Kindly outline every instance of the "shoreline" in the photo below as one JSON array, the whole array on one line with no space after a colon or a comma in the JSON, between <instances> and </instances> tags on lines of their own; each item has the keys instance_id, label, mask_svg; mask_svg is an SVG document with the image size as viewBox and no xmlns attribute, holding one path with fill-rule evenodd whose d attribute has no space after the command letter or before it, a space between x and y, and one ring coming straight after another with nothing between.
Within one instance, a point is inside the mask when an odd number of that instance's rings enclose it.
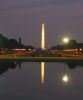
<instances>
[{"instance_id":1,"label":"shoreline","mask_svg":"<svg viewBox=\"0 0 83 100\"><path fill-rule=\"evenodd\" d=\"M82 62L83 61L83 57L0 57L0 61L26 61L39 62Z\"/></svg>"}]
</instances>

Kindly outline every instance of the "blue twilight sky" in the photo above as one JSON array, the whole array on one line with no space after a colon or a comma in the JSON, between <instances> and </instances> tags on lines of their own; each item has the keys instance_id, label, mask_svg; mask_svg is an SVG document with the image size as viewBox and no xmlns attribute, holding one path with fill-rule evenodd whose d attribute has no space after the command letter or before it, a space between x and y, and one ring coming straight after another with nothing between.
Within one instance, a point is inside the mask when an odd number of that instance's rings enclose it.
<instances>
[{"instance_id":1,"label":"blue twilight sky","mask_svg":"<svg viewBox=\"0 0 83 100\"><path fill-rule=\"evenodd\" d=\"M71 38L76 39L80 42L83 42L83 22L83 0L0 0L0 33L3 33L3 35L8 37L9 38L15 38L18 40L19 37L23 38L22 39L22 43L27 44L28 46L28 44L32 45L36 47L40 47L41 31L41 24L43 20L45 22L46 34L46 43L47 47L52 46L50 45L55 45L61 42L61 38L65 36L65 35Z\"/></svg>"}]
</instances>

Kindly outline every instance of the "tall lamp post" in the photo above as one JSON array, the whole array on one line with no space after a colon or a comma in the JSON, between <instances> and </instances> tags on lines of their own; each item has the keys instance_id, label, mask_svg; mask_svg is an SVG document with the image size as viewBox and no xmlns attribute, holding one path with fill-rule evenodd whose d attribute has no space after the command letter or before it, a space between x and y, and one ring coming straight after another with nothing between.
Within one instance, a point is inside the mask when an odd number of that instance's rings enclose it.
<instances>
[{"instance_id":1,"label":"tall lamp post","mask_svg":"<svg viewBox=\"0 0 83 100\"><path fill-rule=\"evenodd\" d=\"M69 38L65 37L66 38L62 38L64 39L62 40L64 44L64 48L65 50L65 45L68 44L69 40Z\"/></svg>"},{"instance_id":2,"label":"tall lamp post","mask_svg":"<svg viewBox=\"0 0 83 100\"><path fill-rule=\"evenodd\" d=\"M62 81L66 83L67 83L69 79L67 74L66 73L66 67L64 65L64 74L62 78ZM64 45L68 44L69 40L70 39L66 37L62 39L64 40L63 41ZM65 45L64 48L65 50Z\"/></svg>"}]
</instances>

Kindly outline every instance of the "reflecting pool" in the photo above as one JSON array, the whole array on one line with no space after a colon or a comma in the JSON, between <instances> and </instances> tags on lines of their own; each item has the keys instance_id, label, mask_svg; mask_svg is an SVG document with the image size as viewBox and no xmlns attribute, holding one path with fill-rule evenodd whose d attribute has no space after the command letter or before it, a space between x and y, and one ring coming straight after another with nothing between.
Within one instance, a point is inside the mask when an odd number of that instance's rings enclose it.
<instances>
[{"instance_id":1,"label":"reflecting pool","mask_svg":"<svg viewBox=\"0 0 83 100\"><path fill-rule=\"evenodd\" d=\"M45 62L24 62L0 62L0 99L3 100L83 100L83 63L67 63Z\"/></svg>"}]
</instances>

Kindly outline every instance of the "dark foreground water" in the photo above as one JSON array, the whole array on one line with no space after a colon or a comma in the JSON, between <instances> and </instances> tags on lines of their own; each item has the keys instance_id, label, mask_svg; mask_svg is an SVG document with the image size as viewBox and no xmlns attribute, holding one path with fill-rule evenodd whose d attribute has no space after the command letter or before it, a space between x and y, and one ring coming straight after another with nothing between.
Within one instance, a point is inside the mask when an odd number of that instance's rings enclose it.
<instances>
[{"instance_id":1,"label":"dark foreground water","mask_svg":"<svg viewBox=\"0 0 83 100\"><path fill-rule=\"evenodd\" d=\"M49 62L42 65L44 67L41 67L41 63L36 62L25 62L21 63L13 62L5 62L7 63L1 62L0 65L0 100L83 100L83 64L81 63L71 63L67 64L63 63L54 63ZM65 74L68 76L68 81L66 82L63 81L62 78ZM43 73L42 71L44 71L44 75ZM43 84L42 82L43 80Z\"/></svg>"}]
</instances>

